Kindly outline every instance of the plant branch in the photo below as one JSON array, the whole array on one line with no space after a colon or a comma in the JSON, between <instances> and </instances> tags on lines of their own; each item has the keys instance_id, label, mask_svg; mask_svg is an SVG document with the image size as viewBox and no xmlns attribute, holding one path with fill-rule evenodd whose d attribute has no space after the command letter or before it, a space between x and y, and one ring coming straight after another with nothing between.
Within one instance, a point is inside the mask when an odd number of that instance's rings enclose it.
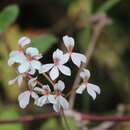
<instances>
[{"instance_id":1,"label":"plant branch","mask_svg":"<svg viewBox=\"0 0 130 130\"><path fill-rule=\"evenodd\" d=\"M121 117L113 116L101 116L93 115L85 114L76 112L72 111L74 112L71 112L71 115L69 112L69 115L66 111L65 113L66 117L71 117L77 119L75 118L82 120L97 121L130 121L130 116L119 116ZM56 113L49 113L47 114L42 114L35 116L26 116L22 118L14 120L0 120L0 124L2 125L3 124L7 124L22 123L27 123L35 121L44 120L44 119L60 117L60 114Z\"/></svg>"},{"instance_id":2,"label":"plant branch","mask_svg":"<svg viewBox=\"0 0 130 130\"><path fill-rule=\"evenodd\" d=\"M74 82L73 85L71 92L72 93L67 94L67 96L71 95L70 98L69 102L70 104L70 108L72 109L74 105L75 95L76 97L75 90L77 89L80 82L80 73L84 67L85 67L89 64L90 60L94 53L96 48L96 44L99 36L100 36L101 33L103 28L104 28L104 26L111 23L111 21L105 14L101 14L101 16L97 17L98 16L94 16L97 18L95 19L99 21L98 22L94 27L92 38L89 45L88 50L86 53L87 57L87 62L86 64L82 64L77 74Z\"/></svg>"}]
</instances>

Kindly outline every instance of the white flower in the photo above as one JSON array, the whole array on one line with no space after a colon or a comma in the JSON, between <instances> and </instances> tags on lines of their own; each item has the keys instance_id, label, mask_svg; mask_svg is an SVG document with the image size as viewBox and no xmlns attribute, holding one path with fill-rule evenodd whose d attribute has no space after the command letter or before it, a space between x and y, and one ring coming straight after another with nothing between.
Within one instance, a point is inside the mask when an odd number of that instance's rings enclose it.
<instances>
[{"instance_id":1,"label":"white flower","mask_svg":"<svg viewBox=\"0 0 130 130\"><path fill-rule=\"evenodd\" d=\"M89 70L85 69L84 68L83 72L80 73L81 78L83 78L83 83L81 83L81 85L79 87L76 91L76 93L81 94L82 94L85 89L87 89L88 94L93 98L94 101L96 98L96 93L99 94L100 94L100 88L96 85L89 83L88 82L89 76L90 78L90 74Z\"/></svg>"},{"instance_id":2,"label":"white flower","mask_svg":"<svg viewBox=\"0 0 130 130\"><path fill-rule=\"evenodd\" d=\"M44 85L44 86L41 87L43 88L39 88L37 87L33 89L36 91L38 91L42 93L44 95L42 96L35 101L35 104L38 106L42 107L43 105L51 103L52 104L56 104L56 101L54 95L51 94L51 91L48 85Z\"/></svg>"},{"instance_id":3,"label":"white flower","mask_svg":"<svg viewBox=\"0 0 130 130\"><path fill-rule=\"evenodd\" d=\"M50 64L48 64L42 65L41 70L40 68L39 73L43 73L48 72L51 68L51 72L50 70L49 74L52 80L56 80L54 79L58 78L59 74L59 71L65 75L70 76L71 75L71 71L70 68L64 65L66 62L66 58L64 56L63 52L61 50L57 49L53 54L53 59L54 63Z\"/></svg>"},{"instance_id":4,"label":"white flower","mask_svg":"<svg viewBox=\"0 0 130 130\"><path fill-rule=\"evenodd\" d=\"M23 37L19 39L18 44L20 48L22 48L26 45L30 44L31 41L30 38L26 37Z\"/></svg>"},{"instance_id":5,"label":"white flower","mask_svg":"<svg viewBox=\"0 0 130 130\"><path fill-rule=\"evenodd\" d=\"M33 78L31 78L28 82L28 86L32 87L33 89L37 84L37 77Z\"/></svg>"},{"instance_id":6,"label":"white flower","mask_svg":"<svg viewBox=\"0 0 130 130\"><path fill-rule=\"evenodd\" d=\"M18 98L19 103L20 107L24 109L24 107L25 109L28 104L29 104L30 98L31 96L35 101L38 97L38 95L34 92L32 91L34 90L30 91L32 90L28 90L24 92L19 95Z\"/></svg>"},{"instance_id":7,"label":"white flower","mask_svg":"<svg viewBox=\"0 0 130 130\"><path fill-rule=\"evenodd\" d=\"M17 81L18 82L18 86L21 87L22 86L23 78L27 76L26 75L25 73L20 73L22 74L18 74L18 76L14 79L9 81L8 84L8 85L12 85L13 84Z\"/></svg>"},{"instance_id":8,"label":"white flower","mask_svg":"<svg viewBox=\"0 0 130 130\"><path fill-rule=\"evenodd\" d=\"M87 58L82 54L78 53L74 53L73 50L75 43L74 44L74 39L73 38L66 35L66 36L63 37L63 41L67 49L67 53L65 54L65 58L67 62L71 56L71 58L73 63L78 67L80 67L80 66L82 62L85 63L86 63Z\"/></svg>"},{"instance_id":9,"label":"white flower","mask_svg":"<svg viewBox=\"0 0 130 130\"><path fill-rule=\"evenodd\" d=\"M32 74L34 74L36 69L39 70L41 66L41 63L37 60L40 59L42 57L40 53L39 55L39 51L35 48L30 47L26 49L26 55L22 54L17 54L17 56L13 55L11 55L11 57L9 59L8 64L11 65L15 63L20 63L20 65L18 67L18 72L21 73L28 72Z\"/></svg>"},{"instance_id":10,"label":"white flower","mask_svg":"<svg viewBox=\"0 0 130 130\"><path fill-rule=\"evenodd\" d=\"M67 100L62 96L62 91L64 90L65 86L64 82L60 80L59 79L58 83L55 84L54 89L56 93L56 98L55 96L57 103L53 105L53 107L54 111L59 112L60 112L61 107L65 110L67 110L69 108L69 104Z\"/></svg>"},{"instance_id":11,"label":"white flower","mask_svg":"<svg viewBox=\"0 0 130 130\"><path fill-rule=\"evenodd\" d=\"M25 61L26 58L24 54L22 49L21 49L17 51L12 51L9 55L8 65L11 66L16 63L22 63L24 59Z\"/></svg>"}]
</instances>

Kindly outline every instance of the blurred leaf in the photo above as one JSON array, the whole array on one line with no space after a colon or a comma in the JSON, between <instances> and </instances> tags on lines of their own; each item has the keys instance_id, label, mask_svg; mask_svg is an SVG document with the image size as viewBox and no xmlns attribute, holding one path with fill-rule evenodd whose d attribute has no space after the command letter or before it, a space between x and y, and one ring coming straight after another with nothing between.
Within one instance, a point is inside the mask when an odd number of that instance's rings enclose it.
<instances>
[{"instance_id":1,"label":"blurred leaf","mask_svg":"<svg viewBox=\"0 0 130 130\"><path fill-rule=\"evenodd\" d=\"M8 107L10 108L5 111L1 112L0 113L0 120L7 120L16 119L20 118L20 116L17 111L17 109L13 107L12 108ZM8 124L4 125L0 125L0 130L22 130L22 125L20 124Z\"/></svg>"},{"instance_id":2,"label":"blurred leaf","mask_svg":"<svg viewBox=\"0 0 130 130\"><path fill-rule=\"evenodd\" d=\"M50 119L45 123L44 123L40 130L45 130L43 129L48 130L60 130L57 128L61 128L58 126L61 124L57 124L57 120L55 119ZM74 120L70 118L67 118L67 122L70 129L71 130L77 130L77 128L76 124ZM63 127L65 127L64 125Z\"/></svg>"},{"instance_id":3,"label":"blurred leaf","mask_svg":"<svg viewBox=\"0 0 130 130\"><path fill-rule=\"evenodd\" d=\"M106 12L119 2L121 0L108 0L100 7L99 8L96 13Z\"/></svg>"},{"instance_id":4,"label":"blurred leaf","mask_svg":"<svg viewBox=\"0 0 130 130\"><path fill-rule=\"evenodd\" d=\"M70 6L68 12L68 13L70 17L74 17L78 15L78 17L79 15L81 19L87 18L89 15L90 17L90 15L92 11L93 4L93 0L78 0L80 1L73 2Z\"/></svg>"},{"instance_id":5,"label":"blurred leaf","mask_svg":"<svg viewBox=\"0 0 130 130\"><path fill-rule=\"evenodd\" d=\"M15 21L18 15L19 10L17 6L16 5L13 5L9 6L5 8L4 9L0 14L0 34L6 30L9 26L10 25Z\"/></svg>"},{"instance_id":6,"label":"blurred leaf","mask_svg":"<svg viewBox=\"0 0 130 130\"><path fill-rule=\"evenodd\" d=\"M42 52L46 52L53 44L57 42L57 38L55 36L51 35L43 35L45 36L41 36L32 40L32 44L31 42L30 46L38 48L39 51Z\"/></svg>"},{"instance_id":7,"label":"blurred leaf","mask_svg":"<svg viewBox=\"0 0 130 130\"><path fill-rule=\"evenodd\" d=\"M45 130L43 129L48 130L58 130L57 121L56 119L50 119L45 123L44 123L40 130Z\"/></svg>"}]
</instances>

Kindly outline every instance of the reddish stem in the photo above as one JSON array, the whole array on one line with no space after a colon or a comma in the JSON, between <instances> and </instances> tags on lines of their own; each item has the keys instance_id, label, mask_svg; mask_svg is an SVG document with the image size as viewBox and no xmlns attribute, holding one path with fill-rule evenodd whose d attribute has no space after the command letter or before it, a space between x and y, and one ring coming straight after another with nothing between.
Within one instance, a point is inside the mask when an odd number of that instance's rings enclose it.
<instances>
[{"instance_id":1,"label":"reddish stem","mask_svg":"<svg viewBox=\"0 0 130 130\"><path fill-rule=\"evenodd\" d=\"M56 117L60 117L60 114L58 113L49 113L47 114L43 114L35 116L27 116L20 119L12 120L0 120L0 124L4 124L19 123L26 123L40 120ZM81 119L82 120L97 121L130 121L130 116L123 116L119 117L113 116L101 116L93 115L78 113Z\"/></svg>"}]
</instances>

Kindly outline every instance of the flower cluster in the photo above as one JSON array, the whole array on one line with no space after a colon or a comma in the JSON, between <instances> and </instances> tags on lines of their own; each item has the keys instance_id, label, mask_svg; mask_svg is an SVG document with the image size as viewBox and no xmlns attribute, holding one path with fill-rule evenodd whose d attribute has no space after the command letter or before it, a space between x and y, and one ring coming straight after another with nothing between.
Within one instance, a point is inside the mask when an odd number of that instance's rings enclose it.
<instances>
[{"instance_id":1,"label":"flower cluster","mask_svg":"<svg viewBox=\"0 0 130 130\"><path fill-rule=\"evenodd\" d=\"M11 66L16 65L15 68L16 66L17 77L14 79L9 81L9 86L17 81L18 82L18 86L21 87L24 79L25 80L27 81L27 86L25 91L21 93L18 97L19 104L22 109L26 108L29 103L31 97L32 98L34 99L34 104L40 107L41 107L46 104L52 104L53 106L54 111L59 112L62 107L65 110L69 108L69 104L66 98L65 99L65 94L63 94L63 90L65 89L65 83L61 80L57 80L60 74L60 73L65 75L67 76L71 76L71 70L68 66L64 65L71 59L74 64L79 68L80 67L82 63L86 63L87 62L87 58L82 54L73 52L74 47L75 43L73 38L68 36L64 36L63 38L63 42L66 48L65 54L62 50L58 49L54 51L52 56L53 60L53 63L46 64L42 64L39 59L44 58L39 52L37 48L29 47L31 40L27 37L22 37L18 42L19 49L15 51L12 51L9 55L8 65ZM94 99L96 98L96 93L100 94L100 89L98 86L88 83L88 80L90 76L90 71L85 69L80 73L80 77L84 80L76 91L76 93L80 94L84 91L83 90L87 89L88 94ZM42 74L47 78L47 80L51 82L52 86L51 88L48 84L42 85L37 79L37 77L34 77L35 72L39 72L37 73Z\"/></svg>"}]
</instances>

